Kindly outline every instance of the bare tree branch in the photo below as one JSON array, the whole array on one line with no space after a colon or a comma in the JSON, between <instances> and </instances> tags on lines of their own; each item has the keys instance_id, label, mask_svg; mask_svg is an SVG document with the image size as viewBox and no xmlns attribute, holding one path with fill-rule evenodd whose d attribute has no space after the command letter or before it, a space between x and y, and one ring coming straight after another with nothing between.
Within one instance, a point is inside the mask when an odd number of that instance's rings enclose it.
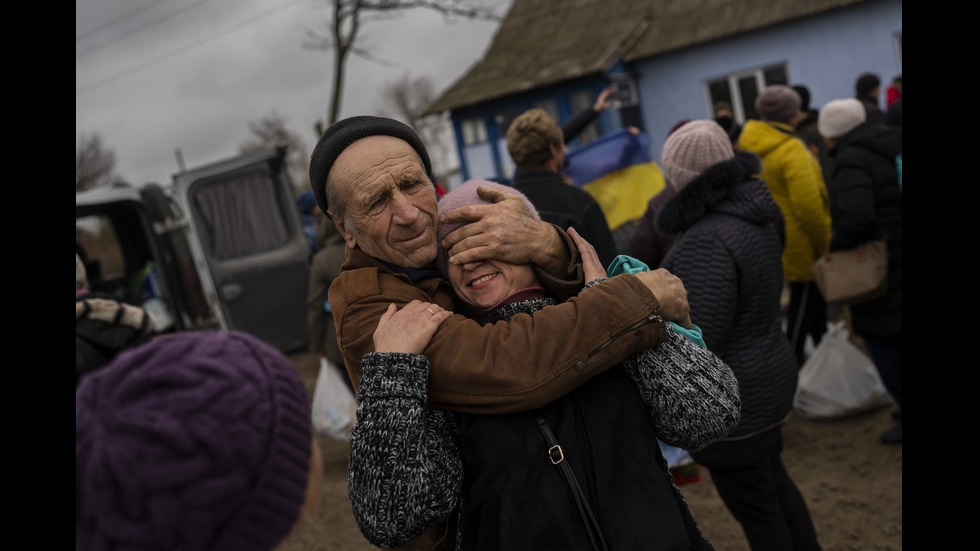
<instances>
[{"instance_id":1,"label":"bare tree branch","mask_svg":"<svg viewBox=\"0 0 980 551\"><path fill-rule=\"evenodd\" d=\"M366 50L353 46L350 49L350 53L362 58L382 65L391 68L398 68L398 64L379 57Z\"/></svg>"},{"instance_id":2,"label":"bare tree branch","mask_svg":"<svg viewBox=\"0 0 980 551\"><path fill-rule=\"evenodd\" d=\"M116 157L114 151L106 148L103 144L101 135L97 133L82 135L76 153L76 192L91 189L97 187L111 185L116 178L115 171Z\"/></svg>"},{"instance_id":3,"label":"bare tree branch","mask_svg":"<svg viewBox=\"0 0 980 551\"><path fill-rule=\"evenodd\" d=\"M453 135L447 113L422 116L426 109L436 98L435 85L430 77L421 77L413 78L406 74L396 80L387 83L382 94L384 105L383 114L401 120L414 128L425 145L432 161L434 172L438 178L443 178L446 172L451 169L449 157L452 150L452 144L446 142L447 137Z\"/></svg>"},{"instance_id":4,"label":"bare tree branch","mask_svg":"<svg viewBox=\"0 0 980 551\"><path fill-rule=\"evenodd\" d=\"M273 110L270 114L264 117L257 122L248 123L248 127L254 138L240 145L239 152L245 153L261 149L276 147L286 147L286 155L285 162L294 188L298 192L309 188L309 160L304 143L298 135L287 128L285 118Z\"/></svg>"},{"instance_id":5,"label":"bare tree branch","mask_svg":"<svg viewBox=\"0 0 980 551\"><path fill-rule=\"evenodd\" d=\"M329 125L336 121L339 115L343 90L346 62L351 54L388 66L396 65L356 44L363 25L387 16L393 16L393 12L418 8L428 9L440 13L448 20L459 18L493 21L498 21L502 18L485 5L486 0L329 0L332 4L332 17L325 23L325 30L320 31L308 30L302 44L305 48L334 52L334 57L332 85L327 120ZM324 125L317 123L318 134Z\"/></svg>"}]
</instances>

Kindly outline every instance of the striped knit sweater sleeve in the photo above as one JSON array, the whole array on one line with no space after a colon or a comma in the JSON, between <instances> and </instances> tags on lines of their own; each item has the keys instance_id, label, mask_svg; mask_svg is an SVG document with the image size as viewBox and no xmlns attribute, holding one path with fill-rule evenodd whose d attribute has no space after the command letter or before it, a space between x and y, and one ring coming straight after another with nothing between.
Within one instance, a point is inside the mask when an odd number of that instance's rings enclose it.
<instances>
[{"instance_id":1,"label":"striped knit sweater sleeve","mask_svg":"<svg viewBox=\"0 0 980 551\"><path fill-rule=\"evenodd\" d=\"M629 357L623 365L637 386L643 400L649 408L659 439L670 445L688 450L696 450L726 436L737 424L740 418L741 406L738 382L729 366L711 352L677 333L669 324L665 324L667 339L657 347Z\"/></svg>"},{"instance_id":2,"label":"striped knit sweater sleeve","mask_svg":"<svg viewBox=\"0 0 980 551\"><path fill-rule=\"evenodd\" d=\"M353 514L360 530L367 540L378 547L400 547L418 538L430 528L447 518L460 503L463 471L456 440L456 427L451 412L428 407L426 391L430 363L424 355L401 353L368 353L363 359L358 394L357 420L350 437L350 457L348 473L348 488Z\"/></svg>"}]
</instances>

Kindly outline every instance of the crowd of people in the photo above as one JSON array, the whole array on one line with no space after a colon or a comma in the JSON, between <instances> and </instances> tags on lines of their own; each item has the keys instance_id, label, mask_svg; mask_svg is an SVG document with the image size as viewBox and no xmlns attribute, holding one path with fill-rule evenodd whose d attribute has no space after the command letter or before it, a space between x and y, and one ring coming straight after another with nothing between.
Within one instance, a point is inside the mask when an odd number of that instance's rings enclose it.
<instances>
[{"instance_id":1,"label":"crowd of people","mask_svg":"<svg viewBox=\"0 0 980 551\"><path fill-rule=\"evenodd\" d=\"M652 199L628 250L617 250L597 202L562 177L568 132L541 109L516 116L506 135L517 173L504 184L478 179L438 192L426 147L412 128L391 118L355 115L325 129L310 158L310 190L297 198L311 252L307 319L311 352L343 370L359 404L353 433L347 485L354 516L365 538L379 547L422 549L711 549L662 455L660 442L684 448L704 467L753 550L820 550L806 502L781 460L781 427L789 416L807 341L818 344L834 305L823 301L809 268L820 255L882 237L888 241L888 294L848 307L853 329L862 339L896 405L896 427L881 436L883 443L901 444L901 76L892 81L885 110L877 105L881 80L870 74L857 78L854 95L813 108L806 86L769 85L754 101L759 118L739 122L720 104L710 118L679 121L666 137L661 159L666 189ZM118 303L114 346L97 355L78 345L76 393L76 549L278 549L310 521L319 506L322 462L311 424L310 398L285 355L244 333L195 331L149 338L151 320ZM76 255L77 327L99 321L86 294L84 266ZM579 129L612 104L607 89L576 119ZM783 312L782 295L788 285L790 306Z\"/></svg>"}]
</instances>

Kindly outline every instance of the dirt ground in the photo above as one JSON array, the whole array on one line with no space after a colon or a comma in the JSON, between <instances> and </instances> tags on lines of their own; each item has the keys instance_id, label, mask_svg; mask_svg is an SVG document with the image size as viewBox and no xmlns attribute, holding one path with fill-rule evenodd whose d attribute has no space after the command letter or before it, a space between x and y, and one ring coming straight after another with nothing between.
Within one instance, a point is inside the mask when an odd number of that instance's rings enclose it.
<instances>
[{"instance_id":1,"label":"dirt ground","mask_svg":"<svg viewBox=\"0 0 980 551\"><path fill-rule=\"evenodd\" d=\"M893 426L890 406L849 418L827 421L815 421L792 416L784 427L784 463L808 502L823 551L900 551L902 547L902 445L881 445L879 435ZM368 551L377 549L362 537L353 518L347 494L346 478L349 444L318 435L324 458L324 496L317 522L298 535L283 551ZM701 469L701 480L680 486L699 525L717 551L750 551L741 529L720 500L705 469ZM319 366L315 357L309 353L291 356L312 395Z\"/></svg>"}]
</instances>

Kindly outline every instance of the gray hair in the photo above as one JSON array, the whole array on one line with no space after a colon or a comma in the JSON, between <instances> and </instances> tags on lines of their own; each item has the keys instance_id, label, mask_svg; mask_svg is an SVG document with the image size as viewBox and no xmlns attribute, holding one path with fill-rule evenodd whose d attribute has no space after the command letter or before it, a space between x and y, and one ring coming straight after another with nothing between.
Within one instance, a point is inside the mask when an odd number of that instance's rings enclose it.
<instances>
[{"instance_id":1,"label":"gray hair","mask_svg":"<svg viewBox=\"0 0 980 551\"><path fill-rule=\"evenodd\" d=\"M352 222L350 218L345 204L340 198L339 194L336 190L336 185L328 176L325 182L325 194L329 207L327 213L334 217L342 219L344 226L355 235L359 235L359 230Z\"/></svg>"}]
</instances>

